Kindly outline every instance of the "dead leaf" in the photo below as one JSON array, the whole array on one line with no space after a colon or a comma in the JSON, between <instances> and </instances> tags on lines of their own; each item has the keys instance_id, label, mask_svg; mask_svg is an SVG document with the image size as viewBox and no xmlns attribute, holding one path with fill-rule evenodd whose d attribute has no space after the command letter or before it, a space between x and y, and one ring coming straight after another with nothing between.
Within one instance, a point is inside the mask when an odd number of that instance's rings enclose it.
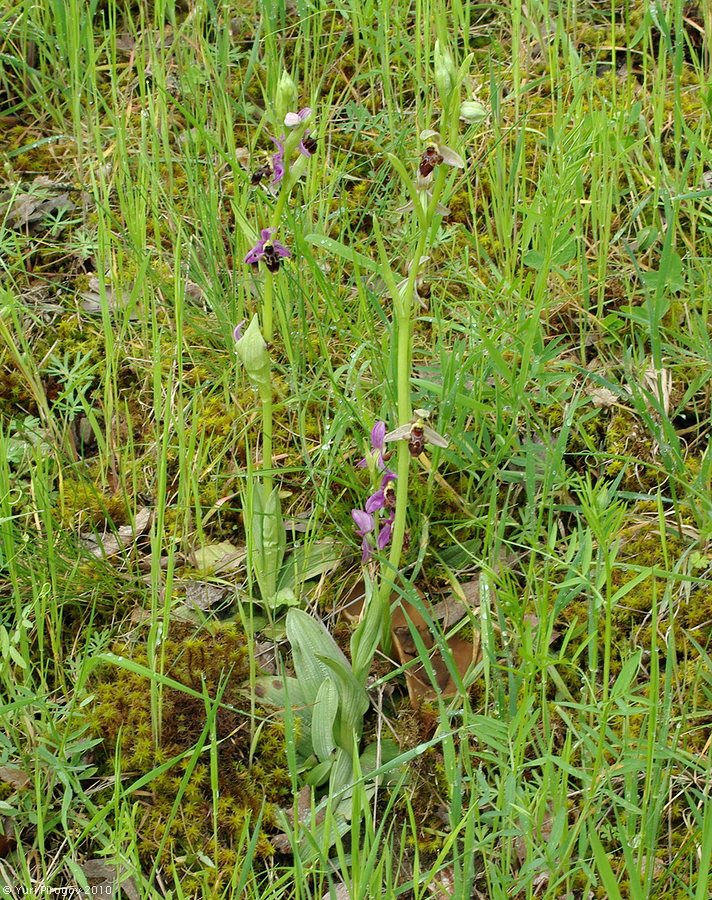
<instances>
[{"instance_id":1,"label":"dead leaf","mask_svg":"<svg viewBox=\"0 0 712 900\"><path fill-rule=\"evenodd\" d=\"M95 858L87 860L81 864L81 869L92 889L92 896L105 896L110 897L114 895L117 879L117 867L104 859ZM120 866L118 880L122 893L130 900L139 900L139 894L134 880L125 866Z\"/></svg>"},{"instance_id":2,"label":"dead leaf","mask_svg":"<svg viewBox=\"0 0 712 900\"><path fill-rule=\"evenodd\" d=\"M446 900L454 895L455 889L455 882L454 867L450 865L440 871L428 885L428 894L435 900Z\"/></svg>"},{"instance_id":3,"label":"dead leaf","mask_svg":"<svg viewBox=\"0 0 712 900\"><path fill-rule=\"evenodd\" d=\"M322 900L350 900L351 895L347 886L344 883L337 885L335 894L330 891L328 891L322 895Z\"/></svg>"},{"instance_id":4,"label":"dead leaf","mask_svg":"<svg viewBox=\"0 0 712 900\"><path fill-rule=\"evenodd\" d=\"M458 691L440 647L434 644L433 637L423 617L417 609L403 600L400 606L394 611L392 619L392 640L399 662L405 667L405 677L411 703L416 708L421 702L435 699L439 695L444 697L455 696ZM479 659L480 641L478 632L473 632L472 640L468 640L455 636L445 640L452 663L462 680L473 664ZM423 645L429 651L429 661L437 685L432 684L425 664L421 661L413 633L414 629L418 633Z\"/></svg>"},{"instance_id":5,"label":"dead leaf","mask_svg":"<svg viewBox=\"0 0 712 900\"><path fill-rule=\"evenodd\" d=\"M19 790L27 787L30 782L29 776L21 769L17 767L9 765L4 765L0 767L0 780L10 785L14 788Z\"/></svg>"},{"instance_id":6,"label":"dead leaf","mask_svg":"<svg viewBox=\"0 0 712 900\"><path fill-rule=\"evenodd\" d=\"M270 842L277 853L286 854L291 853L292 847L291 838L285 833L270 836Z\"/></svg>"},{"instance_id":7,"label":"dead leaf","mask_svg":"<svg viewBox=\"0 0 712 900\"><path fill-rule=\"evenodd\" d=\"M69 199L69 193L59 189L58 185L46 176L38 176L33 181L29 191L12 195L4 194L2 198L5 202L0 210L0 219L4 216L7 226L15 230L29 230L30 226L37 224L53 213L75 209L75 205Z\"/></svg>"},{"instance_id":8,"label":"dead leaf","mask_svg":"<svg viewBox=\"0 0 712 900\"><path fill-rule=\"evenodd\" d=\"M311 814L312 806L312 790L309 785L305 785L300 790L297 796L297 816L300 823L308 822ZM284 808L283 812L290 824L294 825L294 807Z\"/></svg>"},{"instance_id":9,"label":"dead leaf","mask_svg":"<svg viewBox=\"0 0 712 900\"><path fill-rule=\"evenodd\" d=\"M586 393L592 400L594 406L598 408L609 408L619 404L619 397L612 391L604 387L589 388Z\"/></svg>"},{"instance_id":10,"label":"dead leaf","mask_svg":"<svg viewBox=\"0 0 712 900\"><path fill-rule=\"evenodd\" d=\"M240 164L246 171L250 171L251 167L251 155L249 149L245 147L237 147L235 150L235 157Z\"/></svg>"},{"instance_id":11,"label":"dead leaf","mask_svg":"<svg viewBox=\"0 0 712 900\"><path fill-rule=\"evenodd\" d=\"M242 568L246 557L246 548L234 545L227 541L223 541L203 546L196 549L191 553L189 559L192 566L199 571L216 575L225 575L237 572Z\"/></svg>"},{"instance_id":12,"label":"dead leaf","mask_svg":"<svg viewBox=\"0 0 712 900\"><path fill-rule=\"evenodd\" d=\"M404 667L407 688L412 705L417 708L423 700L431 700L440 695L447 697L457 694L458 689L453 680L440 648L436 646L431 631L418 609L406 601L402 600L393 610L391 624L391 637L396 659ZM474 632L471 641L457 636L449 638L446 642L456 670L462 679L480 656L480 633ZM342 617L351 623L358 622L362 613L365 594L364 582L360 577L346 594L341 612ZM451 597L432 608L431 617L436 621L450 622L458 621L467 611L461 600ZM412 629L415 629L429 654L430 664L437 683L437 689L430 682L426 668L420 659ZM479 579L462 586L463 597L479 607ZM391 604L396 601L398 594L394 591L391 596ZM427 602L422 592L418 591L422 603Z\"/></svg>"},{"instance_id":13,"label":"dead leaf","mask_svg":"<svg viewBox=\"0 0 712 900\"><path fill-rule=\"evenodd\" d=\"M179 586L184 588L186 606L205 612L208 612L223 604L230 592L228 587L204 581L183 581Z\"/></svg>"},{"instance_id":14,"label":"dead leaf","mask_svg":"<svg viewBox=\"0 0 712 900\"><path fill-rule=\"evenodd\" d=\"M254 655L257 666L267 675L276 675L278 670L276 656L276 649L274 641L256 641L254 644Z\"/></svg>"},{"instance_id":15,"label":"dead leaf","mask_svg":"<svg viewBox=\"0 0 712 900\"><path fill-rule=\"evenodd\" d=\"M646 370L643 376L644 385L648 391L656 397L666 416L669 414L670 404L670 398L672 390L672 376L669 369L663 368L658 370L652 360Z\"/></svg>"},{"instance_id":16,"label":"dead leaf","mask_svg":"<svg viewBox=\"0 0 712 900\"><path fill-rule=\"evenodd\" d=\"M4 859L17 848L17 841L15 837L3 834L0 834L0 859Z\"/></svg>"},{"instance_id":17,"label":"dead leaf","mask_svg":"<svg viewBox=\"0 0 712 900\"><path fill-rule=\"evenodd\" d=\"M449 595L441 601L433 606L431 613L433 620L441 622L443 630L446 631L450 629L466 615L469 606L462 599L454 593ZM477 607L479 607L479 594L477 594Z\"/></svg>"},{"instance_id":18,"label":"dead leaf","mask_svg":"<svg viewBox=\"0 0 712 900\"><path fill-rule=\"evenodd\" d=\"M80 306L83 311L91 315L100 315L102 311L102 286L106 305L110 311L125 309L129 304L131 297L131 292L127 290L121 290L120 294L116 293L107 275L101 283L97 276L92 276L89 280L87 290L79 293L81 300ZM130 313L129 321L135 321L138 317L136 313Z\"/></svg>"},{"instance_id":19,"label":"dead leaf","mask_svg":"<svg viewBox=\"0 0 712 900\"><path fill-rule=\"evenodd\" d=\"M146 531L151 521L152 511L148 508L142 508L136 514L133 526L127 525L119 527L116 533L106 533L99 535L85 533L81 534L82 541L92 554L100 558L113 556L132 545L138 537Z\"/></svg>"},{"instance_id":20,"label":"dead leaf","mask_svg":"<svg viewBox=\"0 0 712 900\"><path fill-rule=\"evenodd\" d=\"M135 39L133 35L127 32L121 32L116 35L115 45L116 50L129 55L135 48Z\"/></svg>"}]
</instances>

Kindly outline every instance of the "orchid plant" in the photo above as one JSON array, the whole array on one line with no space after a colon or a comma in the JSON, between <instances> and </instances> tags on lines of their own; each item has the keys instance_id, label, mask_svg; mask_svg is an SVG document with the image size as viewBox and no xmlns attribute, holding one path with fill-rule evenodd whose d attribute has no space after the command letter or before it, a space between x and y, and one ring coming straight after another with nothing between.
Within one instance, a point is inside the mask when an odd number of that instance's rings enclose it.
<instances>
[{"instance_id":1,"label":"orchid plant","mask_svg":"<svg viewBox=\"0 0 712 900\"><path fill-rule=\"evenodd\" d=\"M385 423L378 421L371 431L371 449L359 465L369 467L375 489L362 508L351 511L357 533L361 540L363 564L368 564L375 552L390 546L388 564L382 568L377 610L382 624L382 642L386 648L390 642L390 599L405 540L409 478L411 458L420 456L426 443L444 447L448 443L413 414L411 391L413 311L427 300L430 290L425 275L430 259L429 249L433 244L441 219L450 212L442 202L450 172L465 170L465 160L452 146L458 139L459 119L475 122L483 120L484 108L475 100L460 103L461 88L468 70L470 58L458 69L442 42L436 42L434 54L434 79L439 95L441 110L439 129L425 129L419 134L423 145L415 176L408 172L400 159L391 155L390 160L401 179L410 200L399 211L413 213L413 252L407 265L405 279L397 280L391 267L378 223L374 219L374 230L385 280L393 300L396 361L393 377L396 385L397 405L395 429L388 435ZM385 442L398 439L394 469L386 468Z\"/></svg>"},{"instance_id":2,"label":"orchid plant","mask_svg":"<svg viewBox=\"0 0 712 900\"><path fill-rule=\"evenodd\" d=\"M273 340L273 313L274 281L284 260L291 258L291 250L276 238L287 201L316 148L316 142L308 128L313 113L307 106L296 112L297 90L292 78L285 72L278 85L271 111L272 122L280 131L279 137L271 135L276 149L268 163L254 172L250 182L256 187L267 179L267 194L276 198L270 213L268 225L260 229L259 236L244 258L244 263L256 272L264 268L264 279L260 310L243 334L242 322L235 329L236 351L260 399L262 447L259 478L248 478L248 489L244 504L245 520L251 526L247 530L249 545L248 557L264 603L267 609L296 602L291 588L285 588L284 560L286 539L278 488L274 483L272 442L273 424L271 362L267 346Z\"/></svg>"}]
</instances>

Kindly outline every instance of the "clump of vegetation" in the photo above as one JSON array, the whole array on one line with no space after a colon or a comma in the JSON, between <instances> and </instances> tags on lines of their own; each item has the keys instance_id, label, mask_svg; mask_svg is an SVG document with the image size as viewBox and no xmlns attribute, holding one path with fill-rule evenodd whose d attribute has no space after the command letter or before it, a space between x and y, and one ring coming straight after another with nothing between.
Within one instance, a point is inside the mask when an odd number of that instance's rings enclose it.
<instances>
[{"instance_id":1,"label":"clump of vegetation","mask_svg":"<svg viewBox=\"0 0 712 900\"><path fill-rule=\"evenodd\" d=\"M355 895L701 897L712 879L708 765L712 699L709 260L710 30L700 3L583 0L566 4L431 4L307 3L68 3L10 0L0 17L0 327L0 694L0 805L16 840L0 847L17 893L38 894L82 882L83 860L100 856L135 880L137 896L214 896L229 900ZM185 625L185 606L251 624ZM386 627L409 606L423 611L422 625ZM353 596L368 583L377 587L357 617ZM318 612L318 634L293 624ZM304 701L299 667L315 670ZM417 454L428 421L437 437Z\"/></svg>"},{"instance_id":2,"label":"clump of vegetation","mask_svg":"<svg viewBox=\"0 0 712 900\"><path fill-rule=\"evenodd\" d=\"M275 826L274 809L290 797L292 783L286 764L284 723L251 712L249 693L249 646L243 630L231 623L200 628L173 623L170 634L160 650L164 660L164 675L171 681L160 688L160 724L152 723L150 671L146 645L117 644L115 653L132 662L130 667L105 665L96 673L92 717L94 730L103 740L103 770L110 775L117 759L123 775L150 775L141 796L140 832L137 837L139 853L146 864L153 864L158 854L162 865L181 857L183 871L188 872L204 858L214 859L220 881L237 862L237 848L244 831L262 815L262 828L256 846L256 856L264 860L275 853L268 836ZM210 703L219 697L216 709Z\"/></svg>"}]
</instances>

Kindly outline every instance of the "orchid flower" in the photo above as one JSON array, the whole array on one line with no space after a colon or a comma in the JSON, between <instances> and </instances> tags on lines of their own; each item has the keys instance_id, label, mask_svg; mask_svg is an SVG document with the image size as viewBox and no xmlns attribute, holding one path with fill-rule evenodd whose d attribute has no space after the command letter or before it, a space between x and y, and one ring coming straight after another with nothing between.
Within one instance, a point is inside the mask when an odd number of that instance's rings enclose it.
<instances>
[{"instance_id":1,"label":"orchid flower","mask_svg":"<svg viewBox=\"0 0 712 900\"><path fill-rule=\"evenodd\" d=\"M372 552L372 546L368 540L367 535L373 531L374 527L374 520L372 515L360 509L354 509L350 512L356 526L356 532L362 539L362 563L366 563Z\"/></svg>"},{"instance_id":2,"label":"orchid flower","mask_svg":"<svg viewBox=\"0 0 712 900\"><path fill-rule=\"evenodd\" d=\"M384 438L387 430L386 423L382 421L377 421L374 425L371 431L371 449L366 456L357 463L357 468L364 468L369 467L369 462L374 465L375 461L382 470L385 466L385 463L383 454L385 449Z\"/></svg>"},{"instance_id":3,"label":"orchid flower","mask_svg":"<svg viewBox=\"0 0 712 900\"><path fill-rule=\"evenodd\" d=\"M290 257L291 253L288 248L277 241L273 241L272 238L276 229L272 228L261 229L260 235L260 239L257 243L246 255L244 261L249 264L255 266L259 264L260 260L264 261L269 271L274 273L279 270L281 259Z\"/></svg>"},{"instance_id":4,"label":"orchid flower","mask_svg":"<svg viewBox=\"0 0 712 900\"><path fill-rule=\"evenodd\" d=\"M367 499L364 508L367 513L373 513L382 509L389 508L393 508L395 504L395 498L393 489L390 485L395 481L397 476L391 470L386 470L383 477L380 488Z\"/></svg>"},{"instance_id":5,"label":"orchid flower","mask_svg":"<svg viewBox=\"0 0 712 900\"><path fill-rule=\"evenodd\" d=\"M272 180L272 184L278 184L283 177L285 172L284 157L284 144L285 136L281 135L279 139L271 136L271 139L278 149L272 156L271 165L273 175Z\"/></svg>"}]
</instances>

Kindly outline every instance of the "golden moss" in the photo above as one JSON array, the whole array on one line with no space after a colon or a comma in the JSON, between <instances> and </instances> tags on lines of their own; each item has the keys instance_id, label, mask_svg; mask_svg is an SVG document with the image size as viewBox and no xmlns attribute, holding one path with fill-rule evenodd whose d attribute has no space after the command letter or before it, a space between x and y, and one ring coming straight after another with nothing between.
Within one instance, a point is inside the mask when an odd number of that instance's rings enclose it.
<instances>
[{"instance_id":1,"label":"golden moss","mask_svg":"<svg viewBox=\"0 0 712 900\"><path fill-rule=\"evenodd\" d=\"M234 859L244 827L249 827L264 807L262 828L257 845L257 856L264 859L274 853L268 834L274 823L274 805L290 797L292 785L286 764L284 722L265 720L256 734L250 713L246 682L249 676L249 652L243 631L234 625L219 625L193 633L188 625L174 625L162 649L165 659L165 675L188 690L165 686L162 691L160 741L153 740L149 681L138 672L119 667L101 670L94 688L96 700L92 712L93 728L104 740L105 765L111 769L117 750L123 773L146 773L167 762L174 764L148 782L141 802L144 807L139 852L150 863L161 849L163 865L178 857L186 872L199 857ZM191 754L203 734L206 721L206 697L214 698L225 687L214 724L217 758L216 772L211 771L210 754L202 752L191 774L186 778ZM121 644L113 650L141 667L149 667L146 647ZM212 779L218 780L219 798L213 810ZM183 792L174 818L171 813L179 791ZM217 846L215 842L214 819L217 824Z\"/></svg>"},{"instance_id":2,"label":"golden moss","mask_svg":"<svg viewBox=\"0 0 712 900\"><path fill-rule=\"evenodd\" d=\"M59 512L62 522L80 530L89 530L93 527L99 527L109 523L116 527L126 524L130 519L125 499L119 492L109 493L91 481L72 478L68 478L63 481L59 505Z\"/></svg>"}]
</instances>

